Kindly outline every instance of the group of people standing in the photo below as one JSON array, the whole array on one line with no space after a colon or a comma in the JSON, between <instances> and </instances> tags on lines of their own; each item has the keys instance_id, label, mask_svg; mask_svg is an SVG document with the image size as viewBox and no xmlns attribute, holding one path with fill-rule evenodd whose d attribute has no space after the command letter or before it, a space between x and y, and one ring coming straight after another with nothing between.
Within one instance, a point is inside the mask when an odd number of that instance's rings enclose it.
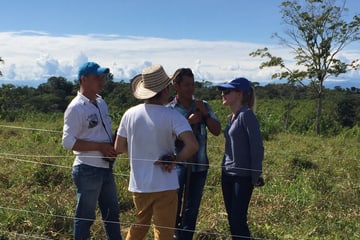
<instances>
[{"instance_id":1,"label":"group of people standing","mask_svg":"<svg viewBox=\"0 0 360 240\"><path fill-rule=\"evenodd\" d=\"M217 137L221 132L221 124L208 102L194 98L194 76L190 68L179 68L170 78L161 65L153 65L144 69L141 74L136 75L130 82L130 90L133 96L144 102L128 109L123 115L116 134L112 134L111 121L106 103L99 94L102 90L109 68L104 68L93 62L87 62L80 67L78 75L80 83L80 89L65 111L62 143L65 149L73 150L75 157L72 171L73 179L77 189L77 203L74 221L74 239L90 239L90 228L95 218L95 211L97 203L101 212L107 239L122 239L120 229L118 195L112 170L117 154L127 154L130 161L130 171L129 190L133 195L133 200L136 210L136 219L128 231L126 239L144 239L152 221L154 225L154 238L166 240L175 239L192 239L196 225L201 200L209 166L209 160L207 154L207 130ZM229 106L231 110L224 132L226 142L222 165L222 191L231 233L233 239L250 239L250 233L247 223L248 207L254 186L262 186L261 175L264 152L259 125L253 110L255 102L255 93L250 81L245 78L237 78L224 84L218 85L222 98L223 104ZM171 82L176 93L175 97L169 103Z\"/></svg>"}]
</instances>

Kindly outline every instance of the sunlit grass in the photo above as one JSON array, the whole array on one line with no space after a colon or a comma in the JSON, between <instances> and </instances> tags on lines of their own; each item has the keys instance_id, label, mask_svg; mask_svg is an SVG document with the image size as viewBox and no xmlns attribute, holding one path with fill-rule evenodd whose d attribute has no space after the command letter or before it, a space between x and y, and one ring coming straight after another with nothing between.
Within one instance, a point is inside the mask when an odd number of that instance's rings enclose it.
<instances>
[{"instance_id":1,"label":"sunlit grass","mask_svg":"<svg viewBox=\"0 0 360 240\"><path fill-rule=\"evenodd\" d=\"M271 140L265 142L265 157L263 167L266 186L254 190L249 212L249 224L254 237L261 239L360 239L360 150L360 143L356 137L334 137L328 138L296 135L292 134L278 134L272 136ZM61 143L62 115L52 116L43 115L17 122L0 124L21 127L56 130L52 132L5 127L0 127L1 140L0 149L0 237L12 239L28 239L32 236L40 236L51 239L72 239L72 218L76 204L75 189L71 177L72 153L63 149ZM199 215L196 235L201 239L229 239L229 232L226 214L222 198L220 178L224 139L222 135L215 137L209 134L208 148L210 163L210 167ZM120 216L124 237L129 226L134 220L134 212L131 195L128 191L129 166L127 156L118 156L115 172L122 212ZM99 213L92 229L94 239L104 239L105 237ZM118 123L114 123L114 128Z\"/></svg>"}]
</instances>

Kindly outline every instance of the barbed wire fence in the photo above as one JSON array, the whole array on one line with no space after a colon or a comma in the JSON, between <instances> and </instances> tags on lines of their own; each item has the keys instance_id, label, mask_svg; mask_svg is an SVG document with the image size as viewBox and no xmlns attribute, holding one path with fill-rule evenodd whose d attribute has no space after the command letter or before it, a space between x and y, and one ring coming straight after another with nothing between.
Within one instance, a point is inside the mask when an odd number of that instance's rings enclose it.
<instances>
[{"instance_id":1,"label":"barbed wire fence","mask_svg":"<svg viewBox=\"0 0 360 240\"><path fill-rule=\"evenodd\" d=\"M62 168L71 169L72 166L50 163L44 161L40 161L30 160L28 159L45 159L74 158L74 156L64 155L46 155L26 154L10 153L4 152L0 152L0 159L5 160L9 160L23 163L40 165L43 166L49 166L57 168ZM8 211L26 213L30 215L43 216L49 216L54 218L58 218L74 220L74 216L70 216L55 214L27 210L20 208L5 206L0 206L1 211ZM43 236L11 232L0 232L0 240L4 240L1 238L1 234L6 234L11 236L17 239L54 239L52 238L47 238ZM62 131L58 130L24 127L18 126L4 125L0 125L0 128L5 128L23 130L35 131L51 133L57 133L61 135ZM225 234L212 232L203 232L195 230L195 233L208 235L216 238L227 239L233 237L229 234ZM265 170L261 172L265 175L273 175L277 177L289 177L289 174L275 173ZM114 175L119 177L128 178L130 174L125 174L121 172L116 172L115 170ZM220 164L215 165L213 164L208 164L209 168L221 171L221 167ZM220 188L222 186L206 185L205 184L205 188L214 189ZM120 224L130 227L133 223L120 221ZM121 160L129 161L129 158L123 157L117 157L117 161L123 161ZM134 161L154 161L149 159L131 159ZM239 169L251 171L260 171L255 169L239 168ZM88 220L96 222L98 221L105 222L100 219L90 219ZM360 186L353 184L354 189L355 188L359 190ZM267 240L266 238L256 238L252 237L252 239ZM310 177L317 178L322 176L313 175ZM208 147L217 147L221 148L222 147L208 145ZM334 178L344 178L340 177L332 176ZM195 164L193 163L183 163L186 164ZM284 152L284 154L289 154L288 152ZM175 227L171 229L177 230ZM278 151L277 154L281 154ZM201 163L196 165L202 165ZM356 159L350 159L353 160L358 160ZM147 225L150 227L152 225Z\"/></svg>"}]
</instances>

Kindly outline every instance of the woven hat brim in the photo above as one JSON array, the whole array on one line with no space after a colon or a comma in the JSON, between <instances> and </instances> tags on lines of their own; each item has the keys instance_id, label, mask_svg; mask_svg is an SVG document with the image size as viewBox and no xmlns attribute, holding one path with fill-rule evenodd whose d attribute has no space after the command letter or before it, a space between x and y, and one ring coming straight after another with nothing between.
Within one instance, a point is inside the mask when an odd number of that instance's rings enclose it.
<instances>
[{"instance_id":1,"label":"woven hat brim","mask_svg":"<svg viewBox=\"0 0 360 240\"><path fill-rule=\"evenodd\" d=\"M132 79L130 83L130 89L134 97L142 100L151 98L161 91L171 83L171 79L169 77L164 81L162 81L159 85L155 86L151 89L146 88L144 85L142 74L139 74Z\"/></svg>"}]
</instances>

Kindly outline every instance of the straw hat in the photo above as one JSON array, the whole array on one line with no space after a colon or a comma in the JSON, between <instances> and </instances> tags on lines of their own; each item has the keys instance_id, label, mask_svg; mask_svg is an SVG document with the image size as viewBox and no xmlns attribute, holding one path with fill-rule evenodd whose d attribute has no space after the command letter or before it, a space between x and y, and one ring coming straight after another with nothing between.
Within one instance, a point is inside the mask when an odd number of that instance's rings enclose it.
<instances>
[{"instance_id":1,"label":"straw hat","mask_svg":"<svg viewBox=\"0 0 360 240\"><path fill-rule=\"evenodd\" d=\"M147 99L151 98L161 91L170 84L171 80L166 73L161 65L157 64L146 68L142 71L142 74L137 75L131 80L130 85L130 89L134 97L138 99Z\"/></svg>"}]
</instances>

